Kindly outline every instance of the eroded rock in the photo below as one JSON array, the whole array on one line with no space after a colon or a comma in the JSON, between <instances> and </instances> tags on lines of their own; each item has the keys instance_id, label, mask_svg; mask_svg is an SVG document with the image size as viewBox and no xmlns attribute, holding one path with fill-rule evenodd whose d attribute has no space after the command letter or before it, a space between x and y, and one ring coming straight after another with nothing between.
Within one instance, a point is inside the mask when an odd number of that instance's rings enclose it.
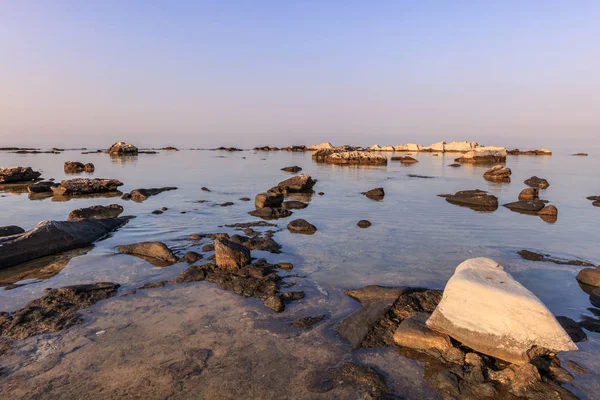
<instances>
[{"instance_id":1,"label":"eroded rock","mask_svg":"<svg viewBox=\"0 0 600 400\"><path fill-rule=\"evenodd\" d=\"M113 144L112 144L106 152L112 155L137 155L138 153L138 148L131 144L130 144L123 142L117 142Z\"/></svg>"},{"instance_id":2,"label":"eroded rock","mask_svg":"<svg viewBox=\"0 0 600 400\"><path fill-rule=\"evenodd\" d=\"M508 168L503 165L496 165L485 172L483 176L486 180L494 181L499 182L510 182L510 178L512 171Z\"/></svg>"},{"instance_id":3,"label":"eroded rock","mask_svg":"<svg viewBox=\"0 0 600 400\"><path fill-rule=\"evenodd\" d=\"M223 238L221 239L216 239L214 242L216 261L216 265L220 268L228 270L234 270L242 268L250 263L251 259L250 252L246 247L238 243L233 242Z\"/></svg>"},{"instance_id":4,"label":"eroded rock","mask_svg":"<svg viewBox=\"0 0 600 400\"><path fill-rule=\"evenodd\" d=\"M376 200L383 200L385 193L384 189L380 187L381 188L375 188L365 192L360 193L371 199Z\"/></svg>"},{"instance_id":5,"label":"eroded rock","mask_svg":"<svg viewBox=\"0 0 600 400\"><path fill-rule=\"evenodd\" d=\"M148 197L157 195L166 191L170 191L179 189L176 187L161 187L163 188L158 188L136 189L131 191L127 197L125 195L123 199L128 200L130 199L135 202L141 202L145 201Z\"/></svg>"},{"instance_id":6,"label":"eroded rock","mask_svg":"<svg viewBox=\"0 0 600 400\"><path fill-rule=\"evenodd\" d=\"M7 168L0 168L0 183L6 183L21 182L30 181L38 179L41 175L41 172L33 171L31 167L9 167Z\"/></svg>"},{"instance_id":7,"label":"eroded rock","mask_svg":"<svg viewBox=\"0 0 600 400\"><path fill-rule=\"evenodd\" d=\"M86 219L95 219L116 218L124 211L123 207L117 204L112 204L108 206L103 206L99 205L83 208L76 209L70 212L68 216L67 221L72 221Z\"/></svg>"},{"instance_id":8,"label":"eroded rock","mask_svg":"<svg viewBox=\"0 0 600 400\"><path fill-rule=\"evenodd\" d=\"M55 196L82 195L111 192L116 192L118 187L123 185L123 183L115 179L104 179L98 178L94 179L82 178L78 178L70 180L65 180L61 181L60 185L51 188Z\"/></svg>"}]
</instances>

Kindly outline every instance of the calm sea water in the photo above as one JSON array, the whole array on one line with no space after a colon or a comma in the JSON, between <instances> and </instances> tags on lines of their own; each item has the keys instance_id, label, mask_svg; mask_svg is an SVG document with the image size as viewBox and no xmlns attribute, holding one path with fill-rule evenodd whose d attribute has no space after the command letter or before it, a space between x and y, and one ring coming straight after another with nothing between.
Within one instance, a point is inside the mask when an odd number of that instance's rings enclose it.
<instances>
[{"instance_id":1,"label":"calm sea water","mask_svg":"<svg viewBox=\"0 0 600 400\"><path fill-rule=\"evenodd\" d=\"M526 249L569 258L579 258L600 264L599 226L600 209L592 206L586 197L600 194L599 159L594 157L573 157L566 153L549 156L508 156L507 165L513 170L512 183L490 183L481 178L487 167L466 165L460 168L447 167L457 155L413 154L420 162L409 166L391 161L387 167L342 167L314 163L310 153L264 152L247 151L234 153L184 150L177 152L162 151L158 154L114 159L105 154L82 155L79 151L66 151L61 154L20 155L0 151L0 166L28 166L43 171L43 178L69 179L62 170L66 160L95 163L97 172L80 176L120 179L124 183L123 192L138 188L177 186L178 190L161 194L141 203L127 202L118 198L75 199L59 203L52 199L30 200L27 193L0 188L0 225L18 225L30 230L41 220L64 220L72 209L93 205L119 203L125 208L124 215L136 215L126 226L100 242L86 254L73 258L59 274L47 280L36 281L12 290L0 290L0 310L10 311L41 295L44 288L84 282L113 281L132 289L144 282L171 278L188 266L182 263L159 269L140 259L116 253L114 246L140 241L161 240L178 252L198 250L203 246L186 239L191 233L230 232L222 225L257 220L246 213L253 209L253 202L238 201L240 197L252 197L292 175L279 169L296 164L318 181L315 190L325 192L324 196L312 195L309 208L295 211L293 217L276 221L282 229L292 218L303 218L317 226L318 231L314 236L294 235L283 229L274 237L284 246L282 255L254 251L254 257L266 257L270 261L291 261L296 266L294 273L307 276L296 287L325 297L332 305L345 289L371 284L396 285L418 285L442 289L458 264L470 257L486 256L497 260L518 280L543 300L556 315L565 315L578 320L584 315L590 315L588 295L581 290L575 278L580 268L521 260L516 251ZM515 213L503 207L492 213L483 213L450 204L435 195L469 189L484 189L497 196L501 204L516 200L525 179L533 175L547 178L552 185L540 195L559 208L558 222L550 224L537 217ZM384 187L386 198L378 203L359 194L374 187ZM355 223L361 219L368 219L374 224L368 229L359 229ZM150 212L161 207L170 208L163 215L154 215ZM235 202L232 207L219 207L225 201ZM411 177L407 174L432 176L428 179ZM210 188L211 192L200 191L203 186ZM2 277L15 271L1 271Z\"/></svg>"}]
</instances>

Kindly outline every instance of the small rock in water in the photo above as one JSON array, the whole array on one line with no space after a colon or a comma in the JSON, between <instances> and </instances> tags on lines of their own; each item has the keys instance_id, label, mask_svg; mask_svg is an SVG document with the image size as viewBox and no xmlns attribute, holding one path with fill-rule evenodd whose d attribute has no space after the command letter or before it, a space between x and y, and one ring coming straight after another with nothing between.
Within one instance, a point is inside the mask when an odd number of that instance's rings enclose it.
<instances>
[{"instance_id":1,"label":"small rock in water","mask_svg":"<svg viewBox=\"0 0 600 400\"><path fill-rule=\"evenodd\" d=\"M600 266L595 268L586 268L581 270L576 277L579 282L589 286L600 287Z\"/></svg>"},{"instance_id":2,"label":"small rock in water","mask_svg":"<svg viewBox=\"0 0 600 400\"><path fill-rule=\"evenodd\" d=\"M102 331L98 331L94 334L98 335L102 335L106 333L106 331L104 330L100 330Z\"/></svg>"},{"instance_id":3,"label":"small rock in water","mask_svg":"<svg viewBox=\"0 0 600 400\"><path fill-rule=\"evenodd\" d=\"M221 207L225 207L234 205L234 203L232 202L227 202L220 204Z\"/></svg>"},{"instance_id":4,"label":"small rock in water","mask_svg":"<svg viewBox=\"0 0 600 400\"><path fill-rule=\"evenodd\" d=\"M600 308L600 288L596 289L594 289L590 295L590 303L596 307Z\"/></svg>"},{"instance_id":5,"label":"small rock in water","mask_svg":"<svg viewBox=\"0 0 600 400\"><path fill-rule=\"evenodd\" d=\"M280 296L276 295L272 295L264 300L264 305L269 308L276 312L283 312L285 308L285 305L283 300Z\"/></svg>"},{"instance_id":6,"label":"small rock in water","mask_svg":"<svg viewBox=\"0 0 600 400\"><path fill-rule=\"evenodd\" d=\"M24 233L26 231L22 228L17 226L12 225L10 226L4 226L0 227L0 237L3 237L15 235Z\"/></svg>"},{"instance_id":7,"label":"small rock in water","mask_svg":"<svg viewBox=\"0 0 600 400\"><path fill-rule=\"evenodd\" d=\"M358 227L363 228L367 228L371 226L372 225L370 221L366 220L360 220L357 224Z\"/></svg>"},{"instance_id":8,"label":"small rock in water","mask_svg":"<svg viewBox=\"0 0 600 400\"><path fill-rule=\"evenodd\" d=\"M152 214L158 215L163 214L163 211L161 210L155 210L151 212L153 213Z\"/></svg>"},{"instance_id":9,"label":"small rock in water","mask_svg":"<svg viewBox=\"0 0 600 400\"><path fill-rule=\"evenodd\" d=\"M454 193L456 194L438 195L441 197L445 197L447 202L457 205L468 207L477 211L495 211L498 207L498 200L495 196L487 194L487 192L480 190L467 190Z\"/></svg>"},{"instance_id":10,"label":"small rock in water","mask_svg":"<svg viewBox=\"0 0 600 400\"><path fill-rule=\"evenodd\" d=\"M206 187L202 187L201 190L207 192L211 192L211 190Z\"/></svg>"},{"instance_id":11,"label":"small rock in water","mask_svg":"<svg viewBox=\"0 0 600 400\"><path fill-rule=\"evenodd\" d=\"M185 253L183 257L182 256L182 261L186 262L191 264L203 258L203 256L202 255L198 253L193 251L188 251L190 252Z\"/></svg>"},{"instance_id":12,"label":"small rock in water","mask_svg":"<svg viewBox=\"0 0 600 400\"><path fill-rule=\"evenodd\" d=\"M587 335L582 329L577 322L570 318L563 316L557 316L556 319L571 338L575 342L582 342L587 341Z\"/></svg>"},{"instance_id":13,"label":"small rock in water","mask_svg":"<svg viewBox=\"0 0 600 400\"><path fill-rule=\"evenodd\" d=\"M298 219L290 222L287 227L289 231L293 233L308 234L310 235L315 233L317 230L317 228L303 219Z\"/></svg>"},{"instance_id":14,"label":"small rock in water","mask_svg":"<svg viewBox=\"0 0 600 400\"><path fill-rule=\"evenodd\" d=\"M117 249L122 253L137 256L141 256L155 259L169 263L176 263L178 260L172 251L162 242L141 242L133 244L117 246Z\"/></svg>"},{"instance_id":15,"label":"small rock in water","mask_svg":"<svg viewBox=\"0 0 600 400\"><path fill-rule=\"evenodd\" d=\"M275 265L275 267L284 270L289 271L293 269L293 264L289 263L279 263Z\"/></svg>"},{"instance_id":16,"label":"small rock in water","mask_svg":"<svg viewBox=\"0 0 600 400\"><path fill-rule=\"evenodd\" d=\"M259 193L255 198L255 209L259 209L267 207L274 208L280 207L284 199L283 194L277 193L264 192L266 193Z\"/></svg>"},{"instance_id":17,"label":"small rock in water","mask_svg":"<svg viewBox=\"0 0 600 400\"><path fill-rule=\"evenodd\" d=\"M539 189L537 188L524 188L520 193L517 200L522 201L531 200L535 200L539 199Z\"/></svg>"},{"instance_id":18,"label":"small rock in water","mask_svg":"<svg viewBox=\"0 0 600 400\"><path fill-rule=\"evenodd\" d=\"M322 321L326 316L325 314L321 314L323 315L318 315L314 317L308 317L300 318L290 323L292 325L300 329L307 329L318 323Z\"/></svg>"},{"instance_id":19,"label":"small rock in water","mask_svg":"<svg viewBox=\"0 0 600 400\"><path fill-rule=\"evenodd\" d=\"M238 200L246 202L251 201L251 199L247 197L243 197Z\"/></svg>"},{"instance_id":20,"label":"small rock in water","mask_svg":"<svg viewBox=\"0 0 600 400\"><path fill-rule=\"evenodd\" d=\"M70 212L67 219L69 221L79 220L86 219L96 219L115 218L119 216L123 211L123 207L117 204L112 204L108 206L102 206L100 205L77 209Z\"/></svg>"},{"instance_id":21,"label":"small rock in water","mask_svg":"<svg viewBox=\"0 0 600 400\"><path fill-rule=\"evenodd\" d=\"M502 182L510 182L511 170L503 165L496 165L485 172L483 176L486 180Z\"/></svg>"},{"instance_id":22,"label":"small rock in water","mask_svg":"<svg viewBox=\"0 0 600 400\"><path fill-rule=\"evenodd\" d=\"M281 169L283 171L293 173L297 173L303 170L302 169L302 168L298 166L292 166L288 167L285 167Z\"/></svg>"},{"instance_id":23,"label":"small rock in water","mask_svg":"<svg viewBox=\"0 0 600 400\"><path fill-rule=\"evenodd\" d=\"M536 176L532 176L532 177L524 181L525 184L533 188L545 189L550 186L549 182L546 179L540 178Z\"/></svg>"},{"instance_id":24,"label":"small rock in water","mask_svg":"<svg viewBox=\"0 0 600 400\"><path fill-rule=\"evenodd\" d=\"M512 211L516 211L517 212L535 214L541 210L545 207L545 203L539 200L527 200L523 201L519 201L506 204L502 205L507 208L508 208Z\"/></svg>"},{"instance_id":25,"label":"small rock in water","mask_svg":"<svg viewBox=\"0 0 600 400\"><path fill-rule=\"evenodd\" d=\"M234 270L239 269L249 264L251 260L250 251L242 245L235 243L223 238L224 239L216 239L214 243L216 263L219 268Z\"/></svg>"},{"instance_id":26,"label":"small rock in water","mask_svg":"<svg viewBox=\"0 0 600 400\"><path fill-rule=\"evenodd\" d=\"M190 240L200 240L204 237L202 235L196 234L191 234L189 237Z\"/></svg>"},{"instance_id":27,"label":"small rock in water","mask_svg":"<svg viewBox=\"0 0 600 400\"><path fill-rule=\"evenodd\" d=\"M307 205L309 204L299 201L286 201L281 204L281 206L285 209L303 209L309 206Z\"/></svg>"},{"instance_id":28,"label":"small rock in water","mask_svg":"<svg viewBox=\"0 0 600 400\"><path fill-rule=\"evenodd\" d=\"M384 199L385 194L384 189L382 188L375 188L365 192L360 193L371 199L379 201Z\"/></svg>"},{"instance_id":29,"label":"small rock in water","mask_svg":"<svg viewBox=\"0 0 600 400\"><path fill-rule=\"evenodd\" d=\"M541 209L538 213L538 215L552 216L556 216L558 215L558 211L556 207L552 205L548 205Z\"/></svg>"},{"instance_id":30,"label":"small rock in water","mask_svg":"<svg viewBox=\"0 0 600 400\"><path fill-rule=\"evenodd\" d=\"M455 168L461 167L461 164L457 163L454 163L447 166Z\"/></svg>"},{"instance_id":31,"label":"small rock in water","mask_svg":"<svg viewBox=\"0 0 600 400\"><path fill-rule=\"evenodd\" d=\"M319 192L318 195L320 196L322 196L326 193L322 192Z\"/></svg>"}]
</instances>

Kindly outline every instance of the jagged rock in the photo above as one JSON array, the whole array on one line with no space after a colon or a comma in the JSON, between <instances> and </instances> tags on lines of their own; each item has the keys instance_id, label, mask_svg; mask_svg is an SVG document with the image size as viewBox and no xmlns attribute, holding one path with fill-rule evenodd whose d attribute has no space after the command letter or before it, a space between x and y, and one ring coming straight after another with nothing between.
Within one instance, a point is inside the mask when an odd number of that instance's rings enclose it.
<instances>
[{"instance_id":1,"label":"jagged rock","mask_svg":"<svg viewBox=\"0 0 600 400\"><path fill-rule=\"evenodd\" d=\"M123 183L115 179L100 179L76 178L78 179L67 180L63 180L59 186L53 187L51 189L55 196L70 195L82 195L117 191L118 187L123 185Z\"/></svg>"},{"instance_id":2,"label":"jagged rock","mask_svg":"<svg viewBox=\"0 0 600 400\"><path fill-rule=\"evenodd\" d=\"M548 149L542 148L544 149L540 149L532 150L522 151L518 149L509 150L507 153L511 155L552 155L552 152Z\"/></svg>"},{"instance_id":3,"label":"jagged rock","mask_svg":"<svg viewBox=\"0 0 600 400\"><path fill-rule=\"evenodd\" d=\"M28 186L28 192L31 193L52 193L52 188L55 187L59 186L59 184L52 181L39 181L41 182L36 182Z\"/></svg>"},{"instance_id":4,"label":"jagged rock","mask_svg":"<svg viewBox=\"0 0 600 400\"><path fill-rule=\"evenodd\" d=\"M550 186L549 182L546 179L540 178L536 176L532 176L532 177L524 181L525 184L533 188L544 189L545 189Z\"/></svg>"},{"instance_id":5,"label":"jagged rock","mask_svg":"<svg viewBox=\"0 0 600 400\"><path fill-rule=\"evenodd\" d=\"M283 171L293 173L297 173L303 170L302 169L302 168L298 166L288 166L290 167L285 167L281 169Z\"/></svg>"},{"instance_id":6,"label":"jagged rock","mask_svg":"<svg viewBox=\"0 0 600 400\"><path fill-rule=\"evenodd\" d=\"M520 201L535 200L539 199L539 189L537 188L524 188L520 193L518 197L519 202Z\"/></svg>"},{"instance_id":7,"label":"jagged rock","mask_svg":"<svg viewBox=\"0 0 600 400\"><path fill-rule=\"evenodd\" d=\"M385 196L385 192L383 188L375 188L365 192L360 193L371 199L376 200L383 200L384 196Z\"/></svg>"},{"instance_id":8,"label":"jagged rock","mask_svg":"<svg viewBox=\"0 0 600 400\"><path fill-rule=\"evenodd\" d=\"M177 187L163 187L161 188L137 189L131 191L127 197L127 199L130 199L135 202L141 202L145 201L148 197L157 195L163 192L168 191L177 190Z\"/></svg>"},{"instance_id":9,"label":"jagged rock","mask_svg":"<svg viewBox=\"0 0 600 400\"><path fill-rule=\"evenodd\" d=\"M481 146L467 152L461 157L455 160L458 162L467 163L502 163L506 161L507 153L505 147L485 146Z\"/></svg>"},{"instance_id":10,"label":"jagged rock","mask_svg":"<svg viewBox=\"0 0 600 400\"><path fill-rule=\"evenodd\" d=\"M141 242L132 244L117 246L117 250L124 254L139 256L145 259L149 258L171 264L178 262L178 259L172 251L162 242Z\"/></svg>"},{"instance_id":11,"label":"jagged rock","mask_svg":"<svg viewBox=\"0 0 600 400\"><path fill-rule=\"evenodd\" d=\"M96 219L115 218L119 216L123 211L123 207L117 204L112 204L108 206L104 206L98 205L85 208L76 209L70 212L67 220L70 221L86 219Z\"/></svg>"},{"instance_id":12,"label":"jagged rock","mask_svg":"<svg viewBox=\"0 0 600 400\"><path fill-rule=\"evenodd\" d=\"M394 341L397 345L414 349L420 351L436 351L442 354L453 347L449 336L433 331L426 326L426 322L431 315L428 313L418 312L407 318L402 321L396 330L393 337Z\"/></svg>"},{"instance_id":13,"label":"jagged rock","mask_svg":"<svg viewBox=\"0 0 600 400\"><path fill-rule=\"evenodd\" d=\"M523 200L519 201L505 204L503 206L510 209L510 210L519 212L524 213L530 213L534 214L537 213L545 207L545 203L540 200Z\"/></svg>"},{"instance_id":14,"label":"jagged rock","mask_svg":"<svg viewBox=\"0 0 600 400\"><path fill-rule=\"evenodd\" d=\"M137 155L138 153L138 148L130 144L123 142L117 142L112 145L111 145L107 151L107 153L111 154L112 155Z\"/></svg>"},{"instance_id":15,"label":"jagged rock","mask_svg":"<svg viewBox=\"0 0 600 400\"><path fill-rule=\"evenodd\" d=\"M216 261L217 266L223 269L234 270L242 268L250 263L251 260L250 251L245 247L240 244L224 239L216 239L214 242Z\"/></svg>"},{"instance_id":16,"label":"jagged rock","mask_svg":"<svg viewBox=\"0 0 600 400\"><path fill-rule=\"evenodd\" d=\"M285 308L285 305L283 299L278 295L273 295L271 296L270 296L264 300L264 305L269 308L276 312L283 312Z\"/></svg>"},{"instance_id":17,"label":"jagged rock","mask_svg":"<svg viewBox=\"0 0 600 400\"><path fill-rule=\"evenodd\" d=\"M64 221L42 221L35 228L20 235L0 238L0 246L2 250L0 254L0 269L6 268L38 258L59 253L65 251L88 246L124 224L130 219L129 217L116 218L97 220Z\"/></svg>"},{"instance_id":18,"label":"jagged rock","mask_svg":"<svg viewBox=\"0 0 600 400\"><path fill-rule=\"evenodd\" d=\"M305 174L301 174L290 178L279 183L276 188L270 189L273 191L277 190L280 193L286 194L289 193L306 193L311 192L313 187L317 183L310 176Z\"/></svg>"},{"instance_id":19,"label":"jagged rock","mask_svg":"<svg viewBox=\"0 0 600 400\"><path fill-rule=\"evenodd\" d=\"M509 362L520 364L527 362L530 358L529 351L534 346L538 349L538 353L577 350L576 346L544 304L532 293L506 273L503 267L490 258L472 258L459 265L447 284L441 301L427 322L427 326L434 331L446 334L475 350Z\"/></svg>"},{"instance_id":20,"label":"jagged rock","mask_svg":"<svg viewBox=\"0 0 600 400\"><path fill-rule=\"evenodd\" d=\"M0 229L0 237L13 236L11 235L21 234L25 232L24 229L18 226L10 225L12 226L1 226Z\"/></svg>"},{"instance_id":21,"label":"jagged rock","mask_svg":"<svg viewBox=\"0 0 600 400\"><path fill-rule=\"evenodd\" d=\"M290 232L295 233L306 234L313 235L317 230L317 228L303 219L297 219L290 222L287 227Z\"/></svg>"},{"instance_id":22,"label":"jagged rock","mask_svg":"<svg viewBox=\"0 0 600 400\"><path fill-rule=\"evenodd\" d=\"M447 202L454 204L468 207L478 211L493 211L497 209L498 205L498 200L495 196L487 194L487 192L479 190L468 190L456 192L455 194L444 195L440 195L441 197L445 197Z\"/></svg>"},{"instance_id":23,"label":"jagged rock","mask_svg":"<svg viewBox=\"0 0 600 400\"><path fill-rule=\"evenodd\" d=\"M41 175L41 172L33 171L31 167L9 167L7 168L0 168L0 183L4 183L21 182L30 181L38 179Z\"/></svg>"},{"instance_id":24,"label":"jagged rock","mask_svg":"<svg viewBox=\"0 0 600 400\"><path fill-rule=\"evenodd\" d=\"M511 170L503 165L496 165L485 172L483 176L486 180L495 181L510 182Z\"/></svg>"},{"instance_id":25,"label":"jagged rock","mask_svg":"<svg viewBox=\"0 0 600 400\"><path fill-rule=\"evenodd\" d=\"M264 193L259 193L255 198L255 209L261 209L267 207L274 208L281 207L282 201L283 203L284 197L282 193L276 193L266 192Z\"/></svg>"},{"instance_id":26,"label":"jagged rock","mask_svg":"<svg viewBox=\"0 0 600 400\"><path fill-rule=\"evenodd\" d=\"M190 264L195 262L203 258L204 257L200 254L196 252L192 251L189 251L184 254L184 255L181 259L181 260Z\"/></svg>"}]
</instances>

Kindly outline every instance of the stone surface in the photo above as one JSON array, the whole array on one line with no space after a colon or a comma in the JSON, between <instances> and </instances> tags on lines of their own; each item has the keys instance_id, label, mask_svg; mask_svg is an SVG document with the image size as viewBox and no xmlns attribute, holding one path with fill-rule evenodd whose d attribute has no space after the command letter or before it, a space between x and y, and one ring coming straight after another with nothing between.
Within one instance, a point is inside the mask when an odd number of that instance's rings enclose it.
<instances>
[{"instance_id":1,"label":"stone surface","mask_svg":"<svg viewBox=\"0 0 600 400\"><path fill-rule=\"evenodd\" d=\"M533 346L553 352L577 350L577 347L547 308L536 296L515 280L496 262L488 258L472 258L460 264L446 286L442 300L427 322L427 326L433 330L450 336L473 349L509 362L521 364L529 360L528 352Z\"/></svg>"},{"instance_id":2,"label":"stone surface","mask_svg":"<svg viewBox=\"0 0 600 400\"><path fill-rule=\"evenodd\" d=\"M4 237L19 234L25 233L24 229L18 226L10 225L12 226L0 226L0 237Z\"/></svg>"},{"instance_id":3,"label":"stone surface","mask_svg":"<svg viewBox=\"0 0 600 400\"><path fill-rule=\"evenodd\" d=\"M59 184L52 181L41 181L39 182L35 182L28 186L28 192L31 193L52 193L52 188L55 187L59 186Z\"/></svg>"},{"instance_id":4,"label":"stone surface","mask_svg":"<svg viewBox=\"0 0 600 400\"><path fill-rule=\"evenodd\" d=\"M522 190L519 195L518 198L519 201L534 200L540 199L539 198L539 189L537 188L530 188L530 187Z\"/></svg>"},{"instance_id":5,"label":"stone surface","mask_svg":"<svg viewBox=\"0 0 600 400\"><path fill-rule=\"evenodd\" d=\"M506 182L510 182L510 177L512 173L511 169L506 167L503 165L496 165L486 171L483 176L486 180L495 181Z\"/></svg>"},{"instance_id":6,"label":"stone surface","mask_svg":"<svg viewBox=\"0 0 600 400\"><path fill-rule=\"evenodd\" d=\"M332 149L334 146L329 142L324 142L322 143L308 146L307 149L312 151L324 149Z\"/></svg>"},{"instance_id":7,"label":"stone surface","mask_svg":"<svg viewBox=\"0 0 600 400\"><path fill-rule=\"evenodd\" d=\"M561 265L589 266L594 267L595 265L587 261L581 260L574 260L562 259L555 257L551 256L548 254L537 253L532 251L526 250L521 250L517 253L523 258L530 261L537 261L550 262Z\"/></svg>"},{"instance_id":8,"label":"stone surface","mask_svg":"<svg viewBox=\"0 0 600 400\"><path fill-rule=\"evenodd\" d=\"M441 195L445 197L447 202L458 205L466 206L479 211L493 211L497 209L498 205L498 200L495 196L488 194L484 191L478 190L468 190L464 191L459 191L452 195Z\"/></svg>"},{"instance_id":9,"label":"stone surface","mask_svg":"<svg viewBox=\"0 0 600 400\"><path fill-rule=\"evenodd\" d=\"M293 173L297 173L303 170L302 169L302 168L298 166L288 166L290 167L285 167L281 169L283 171Z\"/></svg>"},{"instance_id":10,"label":"stone surface","mask_svg":"<svg viewBox=\"0 0 600 400\"><path fill-rule=\"evenodd\" d=\"M250 263L251 259L250 252L246 247L240 244L221 238L214 241L215 258L216 264L219 268L230 270L234 270L242 268Z\"/></svg>"},{"instance_id":11,"label":"stone surface","mask_svg":"<svg viewBox=\"0 0 600 400\"><path fill-rule=\"evenodd\" d=\"M86 219L95 219L116 218L124 211L123 207L117 204L112 204L108 206L103 206L99 205L76 209L70 212L67 219L69 221L79 220Z\"/></svg>"},{"instance_id":12,"label":"stone surface","mask_svg":"<svg viewBox=\"0 0 600 400\"><path fill-rule=\"evenodd\" d=\"M132 244L117 246L117 250L124 254L139 256L146 258L150 258L165 262L170 264L178 262L178 259L172 251L162 242L140 242Z\"/></svg>"},{"instance_id":13,"label":"stone surface","mask_svg":"<svg viewBox=\"0 0 600 400\"><path fill-rule=\"evenodd\" d=\"M387 165L387 157L383 155L375 153L359 151L348 151L344 152L339 152L333 153L325 157L324 162L332 164L343 165Z\"/></svg>"},{"instance_id":14,"label":"stone surface","mask_svg":"<svg viewBox=\"0 0 600 400\"><path fill-rule=\"evenodd\" d=\"M2 250L0 254L0 269L23 263L38 258L77 248L88 246L129 221L129 217L116 218L97 220L64 221L42 221L35 228L20 235L0 238L0 246Z\"/></svg>"},{"instance_id":15,"label":"stone surface","mask_svg":"<svg viewBox=\"0 0 600 400\"><path fill-rule=\"evenodd\" d=\"M90 173L95 171L95 169L94 164L90 163L85 164L80 162L68 161L64 163L64 172L67 173L75 173L86 172Z\"/></svg>"},{"instance_id":16,"label":"stone surface","mask_svg":"<svg viewBox=\"0 0 600 400\"><path fill-rule=\"evenodd\" d=\"M168 191L177 190L177 187L163 187L161 188L156 188L138 189L132 190L129 194L128 198L135 202L141 202L145 201L148 197L157 195L163 192Z\"/></svg>"},{"instance_id":17,"label":"stone surface","mask_svg":"<svg viewBox=\"0 0 600 400\"><path fill-rule=\"evenodd\" d=\"M107 151L107 153L114 155L137 155L138 153L138 148L130 144L123 142L117 142L113 144L112 144Z\"/></svg>"},{"instance_id":18,"label":"stone surface","mask_svg":"<svg viewBox=\"0 0 600 400\"><path fill-rule=\"evenodd\" d=\"M381 188L375 188L365 192L360 193L371 199L377 200L381 200L385 197L385 193L384 189L380 187Z\"/></svg>"},{"instance_id":19,"label":"stone surface","mask_svg":"<svg viewBox=\"0 0 600 400\"><path fill-rule=\"evenodd\" d=\"M547 205L549 206L546 206L539 211L538 210L538 215L553 216L557 216L558 214L558 210L555 206L551 205Z\"/></svg>"},{"instance_id":20,"label":"stone surface","mask_svg":"<svg viewBox=\"0 0 600 400\"><path fill-rule=\"evenodd\" d=\"M473 150L479 146L478 143L474 142L470 142L464 141L460 142L452 141L454 142L446 143L444 147L445 152L467 152Z\"/></svg>"},{"instance_id":21,"label":"stone surface","mask_svg":"<svg viewBox=\"0 0 600 400\"><path fill-rule=\"evenodd\" d=\"M317 230L317 228L303 219L297 219L290 222L287 227L288 230L293 233L308 234L310 235L315 233Z\"/></svg>"},{"instance_id":22,"label":"stone surface","mask_svg":"<svg viewBox=\"0 0 600 400\"><path fill-rule=\"evenodd\" d=\"M404 164L412 164L420 162L416 159L410 156L401 156L399 157L392 157L391 160L394 161L399 161Z\"/></svg>"},{"instance_id":23,"label":"stone surface","mask_svg":"<svg viewBox=\"0 0 600 400\"><path fill-rule=\"evenodd\" d=\"M505 147L487 146L481 146L467 152L463 154L460 158L456 159L457 162L468 163L501 163L506 161L507 153Z\"/></svg>"},{"instance_id":24,"label":"stone surface","mask_svg":"<svg viewBox=\"0 0 600 400\"><path fill-rule=\"evenodd\" d=\"M539 200L523 200L521 201L513 202L502 205L510 210L525 213L535 214L544 208L546 205L543 201Z\"/></svg>"},{"instance_id":25,"label":"stone surface","mask_svg":"<svg viewBox=\"0 0 600 400\"><path fill-rule=\"evenodd\" d=\"M587 340L587 335L579 325L577 322L570 318L562 316L555 317L565 331L569 336L573 342L583 342Z\"/></svg>"},{"instance_id":26,"label":"stone surface","mask_svg":"<svg viewBox=\"0 0 600 400\"><path fill-rule=\"evenodd\" d=\"M590 295L590 303L594 306L600 308L600 288L596 288L598 289L594 289Z\"/></svg>"},{"instance_id":27,"label":"stone surface","mask_svg":"<svg viewBox=\"0 0 600 400\"><path fill-rule=\"evenodd\" d=\"M276 188L282 193L304 193L311 192L313 187L317 183L310 176L305 174L301 174L290 178L286 180L279 183Z\"/></svg>"},{"instance_id":28,"label":"stone surface","mask_svg":"<svg viewBox=\"0 0 600 400\"><path fill-rule=\"evenodd\" d=\"M525 184L533 188L544 189L545 189L550 186L549 182L546 179L537 177L538 176L532 176L532 177L524 181Z\"/></svg>"},{"instance_id":29,"label":"stone surface","mask_svg":"<svg viewBox=\"0 0 600 400\"><path fill-rule=\"evenodd\" d=\"M41 172L33 171L31 167L9 167L7 168L0 168L0 183L5 183L20 182L31 181L37 179L41 176Z\"/></svg>"},{"instance_id":30,"label":"stone surface","mask_svg":"<svg viewBox=\"0 0 600 400\"><path fill-rule=\"evenodd\" d=\"M596 287L600 287L600 266L595 268L586 268L581 270L576 277L579 282L591 286Z\"/></svg>"},{"instance_id":31,"label":"stone surface","mask_svg":"<svg viewBox=\"0 0 600 400\"><path fill-rule=\"evenodd\" d=\"M305 202L290 200L292 201L286 201L281 204L281 206L285 209L291 210L292 209L303 209L307 207L308 207L308 203L303 203Z\"/></svg>"},{"instance_id":32,"label":"stone surface","mask_svg":"<svg viewBox=\"0 0 600 400\"><path fill-rule=\"evenodd\" d=\"M357 226L364 229L364 228L368 228L373 224L370 221L366 220L360 220L357 224Z\"/></svg>"},{"instance_id":33,"label":"stone surface","mask_svg":"<svg viewBox=\"0 0 600 400\"><path fill-rule=\"evenodd\" d=\"M430 313L417 312L408 318L403 320L395 331L393 338L395 343L400 346L411 348L416 350L425 351L435 350L443 353L451 348L452 344L449 336L433 331L427 327L426 322L430 316Z\"/></svg>"},{"instance_id":34,"label":"stone surface","mask_svg":"<svg viewBox=\"0 0 600 400\"><path fill-rule=\"evenodd\" d=\"M290 216L294 213L291 211L281 208L264 207L264 208L257 209L248 213L251 215L266 220L273 220L281 218L285 218Z\"/></svg>"},{"instance_id":35,"label":"stone surface","mask_svg":"<svg viewBox=\"0 0 600 400\"><path fill-rule=\"evenodd\" d=\"M266 192L264 193L259 193L255 198L255 209L259 209L267 207L275 208L280 207L284 199L283 194Z\"/></svg>"},{"instance_id":36,"label":"stone surface","mask_svg":"<svg viewBox=\"0 0 600 400\"><path fill-rule=\"evenodd\" d=\"M78 179L66 180L61 181L60 185L56 187L52 187L51 189L56 196L69 195L81 195L110 192L117 191L118 187L123 185L123 183L115 179L100 179L76 178Z\"/></svg>"}]
</instances>

